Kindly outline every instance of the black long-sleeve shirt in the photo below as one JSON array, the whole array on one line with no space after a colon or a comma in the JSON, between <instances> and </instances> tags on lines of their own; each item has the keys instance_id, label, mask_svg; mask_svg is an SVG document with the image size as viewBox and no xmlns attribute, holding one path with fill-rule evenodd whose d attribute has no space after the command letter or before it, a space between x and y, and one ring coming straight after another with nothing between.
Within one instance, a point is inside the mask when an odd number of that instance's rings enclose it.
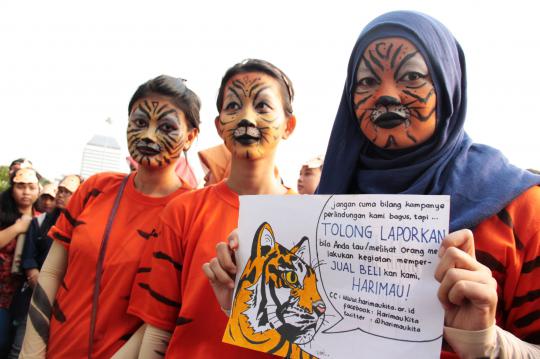
<instances>
[{"instance_id":1,"label":"black long-sleeve shirt","mask_svg":"<svg viewBox=\"0 0 540 359\"><path fill-rule=\"evenodd\" d=\"M27 232L21 260L21 265L23 269L41 269L52 243L52 239L47 236L49 230L55 223L61 212L58 208L49 213L46 214L40 227L37 217L32 220Z\"/></svg>"}]
</instances>

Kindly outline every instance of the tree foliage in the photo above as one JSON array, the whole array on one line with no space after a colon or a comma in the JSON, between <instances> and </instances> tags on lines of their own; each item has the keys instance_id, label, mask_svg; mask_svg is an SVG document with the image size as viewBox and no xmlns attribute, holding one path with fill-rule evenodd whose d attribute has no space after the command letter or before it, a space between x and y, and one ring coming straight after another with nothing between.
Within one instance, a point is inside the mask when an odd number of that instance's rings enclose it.
<instances>
[{"instance_id":1,"label":"tree foliage","mask_svg":"<svg viewBox=\"0 0 540 359\"><path fill-rule=\"evenodd\" d=\"M0 191L3 191L9 187L9 167L7 166L0 166Z\"/></svg>"}]
</instances>

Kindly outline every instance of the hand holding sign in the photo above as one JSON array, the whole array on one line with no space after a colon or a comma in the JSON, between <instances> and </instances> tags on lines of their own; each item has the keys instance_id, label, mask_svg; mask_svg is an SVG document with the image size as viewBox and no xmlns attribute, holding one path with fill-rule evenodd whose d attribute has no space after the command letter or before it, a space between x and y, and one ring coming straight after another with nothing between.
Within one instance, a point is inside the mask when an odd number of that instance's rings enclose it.
<instances>
[{"instance_id":1,"label":"hand holding sign","mask_svg":"<svg viewBox=\"0 0 540 359\"><path fill-rule=\"evenodd\" d=\"M494 324L497 301L497 282L492 276L490 269L475 260L474 241L472 232L466 229L451 233L443 240L439 254L441 258L435 272L435 277L441 284L438 292L438 296L445 309L445 326L466 330L483 330Z\"/></svg>"},{"instance_id":2,"label":"hand holding sign","mask_svg":"<svg viewBox=\"0 0 540 359\"><path fill-rule=\"evenodd\" d=\"M216 247L216 256L209 262L204 264L202 268L205 274L209 280L220 306L227 315L230 313L230 308L234 287L234 278L236 274L236 266L234 262L234 251L236 251L238 247L238 237L237 232L235 229L228 237L227 243L223 242L218 243Z\"/></svg>"}]
</instances>

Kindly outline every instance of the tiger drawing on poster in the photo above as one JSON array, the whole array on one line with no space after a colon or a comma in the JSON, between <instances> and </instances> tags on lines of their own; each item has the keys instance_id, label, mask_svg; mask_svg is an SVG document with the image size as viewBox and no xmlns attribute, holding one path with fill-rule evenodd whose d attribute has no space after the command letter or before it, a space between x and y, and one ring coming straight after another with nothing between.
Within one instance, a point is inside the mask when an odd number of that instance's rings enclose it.
<instances>
[{"instance_id":1,"label":"tiger drawing on poster","mask_svg":"<svg viewBox=\"0 0 540 359\"><path fill-rule=\"evenodd\" d=\"M254 237L250 257L237 285L232 312L223 340L228 343L290 358L316 358L299 346L311 342L324 321L326 307L318 291L316 273L310 265L308 237L303 237L293 248L288 249L276 242L272 227L264 221L259 227Z\"/></svg>"}]
</instances>

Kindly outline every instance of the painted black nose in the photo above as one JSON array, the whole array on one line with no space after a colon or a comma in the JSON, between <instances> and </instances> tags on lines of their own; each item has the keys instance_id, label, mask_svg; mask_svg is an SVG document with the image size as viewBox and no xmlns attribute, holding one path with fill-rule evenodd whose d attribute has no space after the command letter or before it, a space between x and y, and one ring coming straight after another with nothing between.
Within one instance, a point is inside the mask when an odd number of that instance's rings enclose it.
<instances>
[{"instance_id":1,"label":"painted black nose","mask_svg":"<svg viewBox=\"0 0 540 359\"><path fill-rule=\"evenodd\" d=\"M393 97L389 96L382 96L376 101L376 105L379 106L399 105L400 105L400 101L397 99Z\"/></svg>"},{"instance_id":2,"label":"painted black nose","mask_svg":"<svg viewBox=\"0 0 540 359\"><path fill-rule=\"evenodd\" d=\"M147 144L151 144L156 143L153 140L146 137L140 140L142 141L146 144L149 145Z\"/></svg>"},{"instance_id":3,"label":"painted black nose","mask_svg":"<svg viewBox=\"0 0 540 359\"><path fill-rule=\"evenodd\" d=\"M238 124L237 127L255 127L255 124L246 119L242 119Z\"/></svg>"}]
</instances>

